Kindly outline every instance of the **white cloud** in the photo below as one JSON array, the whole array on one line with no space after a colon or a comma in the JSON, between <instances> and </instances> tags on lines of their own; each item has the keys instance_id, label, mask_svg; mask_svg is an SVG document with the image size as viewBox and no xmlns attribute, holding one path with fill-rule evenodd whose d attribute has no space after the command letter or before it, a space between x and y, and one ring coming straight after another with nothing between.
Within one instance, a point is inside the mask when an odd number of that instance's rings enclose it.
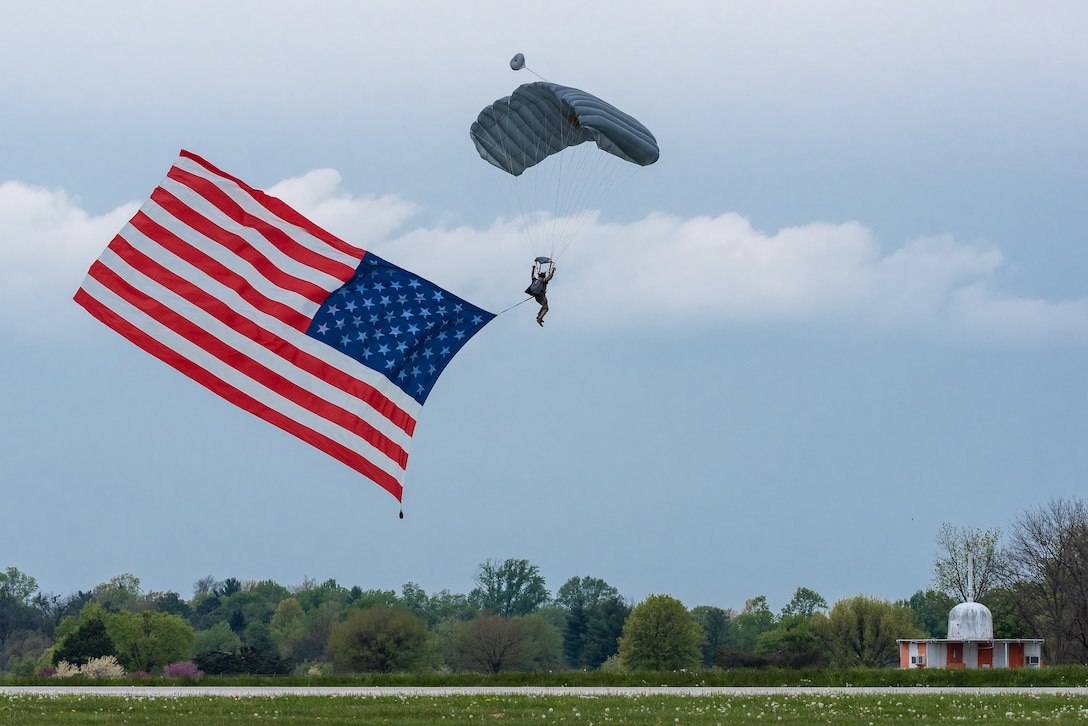
<instances>
[{"instance_id":1,"label":"white cloud","mask_svg":"<svg viewBox=\"0 0 1088 726\"><path fill-rule=\"evenodd\" d=\"M352 197L346 193L338 192L341 177L338 171L331 169L318 169L299 177L284 180L265 191L283 200L329 231L341 237L355 230L365 230L370 239L384 239L405 224L407 220L420 211L418 206L391 195L381 196Z\"/></svg>"},{"instance_id":2,"label":"white cloud","mask_svg":"<svg viewBox=\"0 0 1088 726\"><path fill-rule=\"evenodd\" d=\"M629 224L610 224L590 215L576 241L559 260L559 270L552 287L553 307L567 312L552 318L577 327L797 324L839 325L934 336L967 337L1006 344L1088 343L1088 298L1066 301L1020 298L996 290L1004 258L997 249L941 237L919 238L889 252L883 251L871 231L857 221L837 224L818 222L768 233L753 228L747 219L734 213L688 219L656 213ZM533 254L515 220L499 220L484 230L468 227L403 229L420 207L394 196L353 196L340 190L340 174L327 168L279 183L269 190L339 236L413 270L494 311L522 300ZM6 325L49 310L53 315L75 307L69 301L90 263L136 209L131 203L100 217L90 217L65 193L9 182L0 187L0 295Z\"/></svg>"},{"instance_id":3,"label":"white cloud","mask_svg":"<svg viewBox=\"0 0 1088 726\"><path fill-rule=\"evenodd\" d=\"M76 306L71 301L89 266L139 206L133 202L100 216L90 216L79 206L79 202L60 190L51 190L10 181L0 184L0 323L19 329L39 328L44 318L59 323L64 316L74 313Z\"/></svg>"}]
</instances>

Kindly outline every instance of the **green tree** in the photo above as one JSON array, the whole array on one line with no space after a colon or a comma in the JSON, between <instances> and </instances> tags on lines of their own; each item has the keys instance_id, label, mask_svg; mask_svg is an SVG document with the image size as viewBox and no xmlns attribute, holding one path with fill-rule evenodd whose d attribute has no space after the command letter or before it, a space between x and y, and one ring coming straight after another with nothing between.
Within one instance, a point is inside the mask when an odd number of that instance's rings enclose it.
<instances>
[{"instance_id":1,"label":"green tree","mask_svg":"<svg viewBox=\"0 0 1088 726\"><path fill-rule=\"evenodd\" d=\"M106 615L106 626L114 646L117 659L128 671L148 671L188 659L194 639L194 629L178 615L146 610L138 613L123 612Z\"/></svg>"},{"instance_id":2,"label":"green tree","mask_svg":"<svg viewBox=\"0 0 1088 726\"><path fill-rule=\"evenodd\" d=\"M451 619L460 620L468 620L475 616L479 611L466 595L453 593L445 589L430 596L417 584L410 582L403 585L400 601L403 605L426 621L428 628L433 628L440 622Z\"/></svg>"},{"instance_id":3,"label":"green tree","mask_svg":"<svg viewBox=\"0 0 1088 726\"><path fill-rule=\"evenodd\" d=\"M170 591L171 592L152 592L147 594L145 598L154 610L179 616L188 622L192 615L192 608L186 601L182 600L178 593Z\"/></svg>"},{"instance_id":4,"label":"green tree","mask_svg":"<svg viewBox=\"0 0 1088 726\"><path fill-rule=\"evenodd\" d=\"M594 667L588 663L584 653L589 629L589 625L593 612L602 601L620 597L618 590L600 578L587 577L571 577L558 590L555 597L555 604L564 610L563 635L563 653L568 664L573 668Z\"/></svg>"},{"instance_id":5,"label":"green tree","mask_svg":"<svg viewBox=\"0 0 1088 726\"><path fill-rule=\"evenodd\" d=\"M766 596L761 595L747 600L742 611L732 619L732 627L733 641L737 649L744 652L754 652L759 635L775 628L775 617L768 605Z\"/></svg>"},{"instance_id":6,"label":"green tree","mask_svg":"<svg viewBox=\"0 0 1088 726\"><path fill-rule=\"evenodd\" d=\"M414 671L427 664L429 635L424 621L408 610L379 604L365 609L351 612L345 620L334 626L328 640L327 651L337 671L352 673L385 673Z\"/></svg>"},{"instance_id":7,"label":"green tree","mask_svg":"<svg viewBox=\"0 0 1088 726\"><path fill-rule=\"evenodd\" d=\"M755 650L756 654L767 657L768 662L781 667L797 669L826 665L829 659L826 645L818 633L811 616L798 613L782 617L774 629L762 633L758 636Z\"/></svg>"},{"instance_id":8,"label":"green tree","mask_svg":"<svg viewBox=\"0 0 1088 726\"><path fill-rule=\"evenodd\" d=\"M307 581L294 592L294 596L306 611L325 605L332 611L338 613L342 612L352 599L351 592L337 583L335 579L330 578L321 584L317 584L311 581Z\"/></svg>"},{"instance_id":9,"label":"green tree","mask_svg":"<svg viewBox=\"0 0 1088 726\"><path fill-rule=\"evenodd\" d=\"M394 590L363 590L355 586L350 593L351 598L349 608L361 610L378 605L382 605L388 608L401 608L405 607Z\"/></svg>"},{"instance_id":10,"label":"green tree","mask_svg":"<svg viewBox=\"0 0 1088 726\"><path fill-rule=\"evenodd\" d=\"M896 604L908 607L914 614L915 622L927 638L945 638L947 634L948 616L951 610L956 604L956 600L943 591L930 589L924 591L919 589L907 600Z\"/></svg>"},{"instance_id":11,"label":"green tree","mask_svg":"<svg viewBox=\"0 0 1088 726\"><path fill-rule=\"evenodd\" d=\"M897 639L918 638L924 635L914 623L914 613L907 607L863 595L857 595L836 602L827 615L820 613L813 616L813 622L827 646L833 667L846 668L862 667L869 668L897 667L899 661L899 649Z\"/></svg>"},{"instance_id":12,"label":"green tree","mask_svg":"<svg viewBox=\"0 0 1088 726\"><path fill-rule=\"evenodd\" d=\"M940 526L935 539L937 550L934 562L934 580L936 588L955 598L961 602L982 600L990 590L998 584L1002 572L1007 569L1004 552L1000 546L1001 528L983 529L968 526L958 527L946 522Z\"/></svg>"},{"instance_id":13,"label":"green tree","mask_svg":"<svg viewBox=\"0 0 1088 726\"><path fill-rule=\"evenodd\" d=\"M54 665L63 661L75 665L82 665L92 659L104 656L116 656L115 648L104 621L99 615L83 621L58 644L54 651L53 661Z\"/></svg>"},{"instance_id":14,"label":"green tree","mask_svg":"<svg viewBox=\"0 0 1088 726\"><path fill-rule=\"evenodd\" d=\"M38 591L38 585L34 577L21 572L17 567L9 566L4 572L0 572L0 597L8 597L25 605L29 604L33 595Z\"/></svg>"},{"instance_id":15,"label":"green tree","mask_svg":"<svg viewBox=\"0 0 1088 726\"><path fill-rule=\"evenodd\" d=\"M790 601L781 611L780 618L785 618L795 615L800 615L808 619L817 612L822 612L828 610L828 604L824 598L814 591L805 587L798 587Z\"/></svg>"},{"instance_id":16,"label":"green tree","mask_svg":"<svg viewBox=\"0 0 1088 726\"><path fill-rule=\"evenodd\" d=\"M556 604L566 610L576 606L587 607L608 599L620 596L619 591L602 579L586 576L569 578L557 591L554 599Z\"/></svg>"},{"instance_id":17,"label":"green tree","mask_svg":"<svg viewBox=\"0 0 1088 726\"><path fill-rule=\"evenodd\" d=\"M469 595L470 600L481 610L494 612L499 615L508 617L530 614L548 601L549 597L544 578L540 575L538 567L523 559L508 559L500 563L490 559L479 566L475 578L476 586Z\"/></svg>"},{"instance_id":18,"label":"green tree","mask_svg":"<svg viewBox=\"0 0 1088 726\"><path fill-rule=\"evenodd\" d=\"M9 660L15 656L14 642L26 643L29 633L40 633L47 634L51 630L45 611L37 605L42 602L42 595L35 595L37 585L35 579L10 566L5 573L0 573L0 672L6 668Z\"/></svg>"},{"instance_id":19,"label":"green tree","mask_svg":"<svg viewBox=\"0 0 1088 726\"><path fill-rule=\"evenodd\" d=\"M485 612L468 621L459 622L453 626L450 641L450 660L456 669L492 674L504 671L536 671L554 668L560 662L562 644L560 632L537 615L507 617L491 612Z\"/></svg>"},{"instance_id":20,"label":"green tree","mask_svg":"<svg viewBox=\"0 0 1088 726\"><path fill-rule=\"evenodd\" d=\"M1017 607L1017 594L1014 588L1002 586L990 589L983 604L990 609L993 621L993 636L998 639L1018 639L1034 637L1032 629L1028 623L1024 621Z\"/></svg>"},{"instance_id":21,"label":"green tree","mask_svg":"<svg viewBox=\"0 0 1088 726\"><path fill-rule=\"evenodd\" d=\"M701 662L702 654L700 647L705 637L702 627L693 620L687 608L678 600L668 595L651 595L634 607L626 621L619 642L618 654L622 666L629 670L651 670L670 671L696 667Z\"/></svg>"},{"instance_id":22,"label":"green tree","mask_svg":"<svg viewBox=\"0 0 1088 726\"><path fill-rule=\"evenodd\" d=\"M289 596L279 603L270 621L271 634L277 645L280 655L289 657L291 652L290 643L293 636L302 629L305 614L297 599Z\"/></svg>"},{"instance_id":23,"label":"green tree","mask_svg":"<svg viewBox=\"0 0 1088 726\"><path fill-rule=\"evenodd\" d=\"M297 663L319 660L325 651L329 636L333 628L339 621L339 614L335 609L337 605L326 602L305 612L298 627L291 630L286 642L280 641L281 654L286 647L287 656Z\"/></svg>"},{"instance_id":24,"label":"green tree","mask_svg":"<svg viewBox=\"0 0 1088 726\"><path fill-rule=\"evenodd\" d=\"M227 653L237 653L243 644L238 634L233 631L225 621L220 621L208 629L196 633L191 647L191 655L195 658L212 652Z\"/></svg>"},{"instance_id":25,"label":"green tree","mask_svg":"<svg viewBox=\"0 0 1088 726\"><path fill-rule=\"evenodd\" d=\"M242 582L236 578L228 577L219 583L216 589L215 594L221 597L229 597L241 591L242 589Z\"/></svg>"},{"instance_id":26,"label":"green tree","mask_svg":"<svg viewBox=\"0 0 1088 726\"><path fill-rule=\"evenodd\" d=\"M93 590L95 600L108 612L120 612L126 610L137 610L147 605L142 603L143 595L139 578L129 572L112 578L106 583L99 584Z\"/></svg>"},{"instance_id":27,"label":"green tree","mask_svg":"<svg viewBox=\"0 0 1088 726\"><path fill-rule=\"evenodd\" d=\"M625 623L631 611L623 597L617 595L600 601L590 607L581 656L581 663L583 667L591 669L599 668L609 659L619 654L619 640L622 635Z\"/></svg>"},{"instance_id":28,"label":"green tree","mask_svg":"<svg viewBox=\"0 0 1088 726\"><path fill-rule=\"evenodd\" d=\"M39 672L38 661L52 644L51 640L45 635L40 632L20 631L17 635L9 639L0 655L0 671L9 671L12 676L19 678L25 678L35 676Z\"/></svg>"},{"instance_id":29,"label":"green tree","mask_svg":"<svg viewBox=\"0 0 1088 726\"><path fill-rule=\"evenodd\" d=\"M194 657L194 662L200 670L209 675L237 675L241 674L262 675L288 675L291 671L290 662L274 653L261 653L251 645L243 644L237 652L213 651Z\"/></svg>"},{"instance_id":30,"label":"green tree","mask_svg":"<svg viewBox=\"0 0 1088 726\"><path fill-rule=\"evenodd\" d=\"M702 664L708 667L714 665L716 654L721 648L729 646L732 642L732 633L731 620L735 613L729 610L707 605L694 606L691 611L693 619L701 626L707 637L701 647L702 655Z\"/></svg>"}]
</instances>

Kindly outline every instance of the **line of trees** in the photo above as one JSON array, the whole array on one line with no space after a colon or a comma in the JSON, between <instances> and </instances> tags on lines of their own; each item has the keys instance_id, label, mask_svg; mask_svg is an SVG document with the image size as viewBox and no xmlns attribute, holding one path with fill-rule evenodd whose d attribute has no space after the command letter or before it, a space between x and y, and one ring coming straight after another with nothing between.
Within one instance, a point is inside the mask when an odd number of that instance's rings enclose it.
<instances>
[{"instance_id":1,"label":"line of trees","mask_svg":"<svg viewBox=\"0 0 1088 726\"><path fill-rule=\"evenodd\" d=\"M70 669L111 657L129 673L157 673L185 662L205 673L303 674L462 671L487 673L571 669L673 670L706 667L892 667L898 664L897 638L945 637L949 610L962 599L977 599L992 610L997 638L1045 637L1048 663L1088 663L1088 508L1078 500L1057 500L1015 519L1007 538L998 531L943 525L938 533L933 587L896 602L859 595L828 604L816 591L800 586L779 613L772 611L764 595L749 599L740 611L703 604L690 609L669 595L655 594L633 604L605 581L591 576L571 577L551 595L537 567L526 560L486 561L477 568L474 588L467 595L444 590L431 594L410 582L400 592L343 587L333 580L289 587L270 581L204 578L196 583L189 601L174 592L144 592L137 577L126 573L88 591L62 596L39 592L35 578L12 567L0 573L0 671L22 676L53 672L61 664Z\"/></svg>"}]
</instances>

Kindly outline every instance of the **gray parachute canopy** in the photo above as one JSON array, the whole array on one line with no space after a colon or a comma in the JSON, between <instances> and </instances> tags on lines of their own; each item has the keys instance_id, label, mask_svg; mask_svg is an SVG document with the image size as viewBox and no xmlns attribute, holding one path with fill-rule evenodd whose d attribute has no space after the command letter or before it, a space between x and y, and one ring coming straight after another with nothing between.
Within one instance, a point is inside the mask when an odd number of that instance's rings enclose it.
<instances>
[{"instance_id":1,"label":"gray parachute canopy","mask_svg":"<svg viewBox=\"0 0 1088 726\"><path fill-rule=\"evenodd\" d=\"M659 159L659 149L653 134L637 120L597 97L578 89L545 82L535 82L520 86L510 96L500 99L482 110L470 130L470 135L481 157L495 166L515 176L566 148L592 140L601 150L627 161L646 167Z\"/></svg>"}]
</instances>

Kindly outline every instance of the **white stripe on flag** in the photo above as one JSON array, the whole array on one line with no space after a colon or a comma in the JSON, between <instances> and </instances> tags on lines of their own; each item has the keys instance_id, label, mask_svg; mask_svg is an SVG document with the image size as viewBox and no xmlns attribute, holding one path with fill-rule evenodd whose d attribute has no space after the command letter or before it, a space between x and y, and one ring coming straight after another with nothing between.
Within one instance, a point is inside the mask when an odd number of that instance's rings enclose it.
<instances>
[{"instance_id":1,"label":"white stripe on flag","mask_svg":"<svg viewBox=\"0 0 1088 726\"><path fill-rule=\"evenodd\" d=\"M404 469L364 440L286 398L275 394L266 387L240 372L129 303L92 278L88 278L82 288L95 300L196 366L259 402L297 422L300 426L322 435L359 453L399 482L403 482ZM163 303L169 305L174 301L166 299Z\"/></svg>"},{"instance_id":2,"label":"white stripe on flag","mask_svg":"<svg viewBox=\"0 0 1088 726\"><path fill-rule=\"evenodd\" d=\"M353 268L357 266L361 255L357 258L330 247L327 243L312 236L308 231L287 222L258 202L247 192L232 181L215 174L191 159L181 158L174 166L215 183L221 190L225 192L249 214L283 230L297 242L305 247L330 259ZM175 182L167 178L161 186Z\"/></svg>"}]
</instances>

